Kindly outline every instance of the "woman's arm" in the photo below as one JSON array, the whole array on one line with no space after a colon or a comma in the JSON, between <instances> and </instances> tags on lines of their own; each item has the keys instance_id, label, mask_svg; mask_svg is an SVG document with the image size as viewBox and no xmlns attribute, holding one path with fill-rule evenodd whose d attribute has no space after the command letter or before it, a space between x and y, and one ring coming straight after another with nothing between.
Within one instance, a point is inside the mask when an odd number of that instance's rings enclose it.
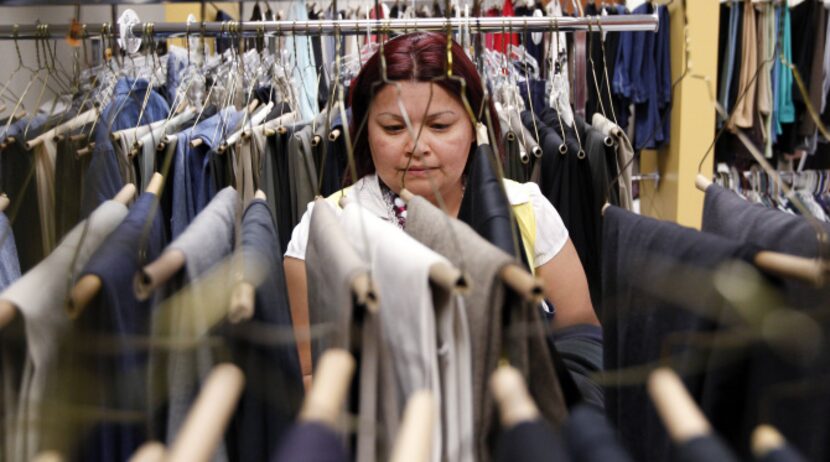
<instances>
[{"instance_id":1,"label":"woman's arm","mask_svg":"<svg viewBox=\"0 0 830 462\"><path fill-rule=\"evenodd\" d=\"M312 362L310 334L310 327L308 307L306 270L304 261L293 257L284 257L284 266L293 326L305 389L309 389L313 367Z\"/></svg>"},{"instance_id":2,"label":"woman's arm","mask_svg":"<svg viewBox=\"0 0 830 462\"><path fill-rule=\"evenodd\" d=\"M553 329L557 330L579 324L600 325L592 305L586 276L580 260L572 241L568 239L564 246L553 258L536 269L536 274L543 280L545 296L555 305L556 313L552 322Z\"/></svg>"}]
</instances>

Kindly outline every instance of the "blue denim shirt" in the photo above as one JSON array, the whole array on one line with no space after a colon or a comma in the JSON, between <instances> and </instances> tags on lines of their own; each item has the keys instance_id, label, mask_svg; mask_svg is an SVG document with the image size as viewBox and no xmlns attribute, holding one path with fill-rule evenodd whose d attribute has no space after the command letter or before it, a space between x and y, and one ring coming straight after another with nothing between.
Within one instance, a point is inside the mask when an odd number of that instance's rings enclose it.
<instances>
[{"instance_id":1,"label":"blue denim shirt","mask_svg":"<svg viewBox=\"0 0 830 462\"><path fill-rule=\"evenodd\" d=\"M10 222L4 213L0 212L0 293L13 282L20 277L21 273L19 260Z\"/></svg>"},{"instance_id":2,"label":"blue denim shirt","mask_svg":"<svg viewBox=\"0 0 830 462\"><path fill-rule=\"evenodd\" d=\"M209 157L210 151L216 148L228 136L236 130L242 119L244 112L228 107L216 114L181 132L177 136L177 146L172 168L173 188L171 227L172 239L178 237L195 217L210 201L216 193L212 184ZM191 140L202 139L202 144L196 147L191 147Z\"/></svg>"},{"instance_id":3,"label":"blue denim shirt","mask_svg":"<svg viewBox=\"0 0 830 462\"><path fill-rule=\"evenodd\" d=\"M659 27L658 32L624 32L620 34L620 42L612 85L614 94L623 100L620 121L623 128L629 114L627 108L630 103L636 104L634 145L635 149L652 148L658 147L669 140L670 128L670 117L662 118L671 105L671 67L669 17L667 7L658 7ZM653 6L647 3L635 9L632 14L651 14Z\"/></svg>"},{"instance_id":4,"label":"blue denim shirt","mask_svg":"<svg viewBox=\"0 0 830 462\"><path fill-rule=\"evenodd\" d=\"M105 108L95 126L95 146L85 178L81 210L81 216L85 217L101 203L113 197L124 186L124 181L121 177L119 166L110 137L112 132L154 122L166 118L170 111L169 106L164 98L149 87L149 82L143 79L136 80L124 77L117 82L113 94L112 100ZM138 123L147 90L150 92L146 107Z\"/></svg>"}]
</instances>

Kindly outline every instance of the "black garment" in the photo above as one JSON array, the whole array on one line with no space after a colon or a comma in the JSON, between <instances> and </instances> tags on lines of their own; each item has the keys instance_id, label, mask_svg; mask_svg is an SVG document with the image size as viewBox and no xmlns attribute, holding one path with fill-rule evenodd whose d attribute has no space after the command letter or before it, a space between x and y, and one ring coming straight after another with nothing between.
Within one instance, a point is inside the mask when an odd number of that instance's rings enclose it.
<instances>
[{"instance_id":1,"label":"black garment","mask_svg":"<svg viewBox=\"0 0 830 462\"><path fill-rule=\"evenodd\" d=\"M760 462L806 462L806 459L794 448L786 443L784 445L768 453L763 458L757 459Z\"/></svg>"},{"instance_id":2,"label":"black garment","mask_svg":"<svg viewBox=\"0 0 830 462\"><path fill-rule=\"evenodd\" d=\"M343 445L341 437L326 425L313 422L297 423L285 437L280 444L279 450L273 460L275 462L347 462L349 458Z\"/></svg>"},{"instance_id":3,"label":"black garment","mask_svg":"<svg viewBox=\"0 0 830 462\"><path fill-rule=\"evenodd\" d=\"M260 178L262 183L260 189L266 192L269 208L274 215L280 243L280 249L285 250L291 237L294 226L291 219L291 181L288 163L288 143L294 133L292 127L285 126L286 130L283 134L278 133L268 138L268 151L261 167Z\"/></svg>"},{"instance_id":4,"label":"black garment","mask_svg":"<svg viewBox=\"0 0 830 462\"><path fill-rule=\"evenodd\" d=\"M321 184L320 193L323 197L327 197L343 188L343 179L348 166L348 156L344 136L340 136L334 141L330 141L326 136L315 148L315 156L320 159L318 174ZM337 129L343 130L342 124L331 126L332 130Z\"/></svg>"},{"instance_id":5,"label":"black garment","mask_svg":"<svg viewBox=\"0 0 830 462\"><path fill-rule=\"evenodd\" d=\"M685 443L677 448L677 460L684 462L706 462L710 461L727 462L739 462L735 456L717 435L709 435L695 438Z\"/></svg>"},{"instance_id":6,"label":"black garment","mask_svg":"<svg viewBox=\"0 0 830 462\"><path fill-rule=\"evenodd\" d=\"M521 237L516 230L516 225L512 217L511 206L505 192L503 184L497 173L497 160L490 145L481 145L471 154L473 159L469 161L466 189L459 212L458 218L468 224L481 236L510 255L517 256Z\"/></svg>"},{"instance_id":7,"label":"black garment","mask_svg":"<svg viewBox=\"0 0 830 462\"><path fill-rule=\"evenodd\" d=\"M590 161L586 151L584 159L579 158L579 146L575 130L580 129L580 121L574 121L574 127L565 127L568 152L564 155L560 154L558 145L554 154L548 153L553 147L547 140L543 145L543 154L541 168L540 189L543 195L553 204L563 221L579 256L587 277L593 305L598 313L601 313L600 286L600 231L601 211L604 200L597 198ZM559 121L555 111L549 108L542 112L541 121L555 133L561 133ZM606 154L594 152L591 157L600 159ZM584 143L587 139L580 134L580 138ZM600 171L608 171L605 167L600 166ZM602 149L597 146L591 146L595 149Z\"/></svg>"},{"instance_id":8,"label":"black garment","mask_svg":"<svg viewBox=\"0 0 830 462\"><path fill-rule=\"evenodd\" d=\"M319 73L331 72L332 69L329 63L324 62L322 52L322 38L319 34L310 37L315 67ZM318 109L323 110L326 106L329 95L329 88L327 84L327 79L324 77L318 79L317 91ZM315 20L324 19L322 10L316 12L316 7L308 11L308 20Z\"/></svg>"},{"instance_id":9,"label":"black garment","mask_svg":"<svg viewBox=\"0 0 830 462\"><path fill-rule=\"evenodd\" d=\"M610 204L619 205L619 199L618 188L609 188L611 182L617 175L617 168L616 153L613 146L607 146L604 141L605 137L602 133L586 123L578 116L575 121L583 141L590 173L593 202L591 207L586 214L585 229L593 232L593 241L589 244L598 250L594 252L587 252L585 259L594 259L584 263L593 305L597 313L601 313L601 283L600 279L601 263L601 248L602 230L601 226L602 218L602 208L607 200Z\"/></svg>"},{"instance_id":10,"label":"black garment","mask_svg":"<svg viewBox=\"0 0 830 462\"><path fill-rule=\"evenodd\" d=\"M661 357L681 375L690 394L697 399L701 395L702 377L693 373L707 362L708 347L697 348L679 333L703 333L717 331L717 325L709 319L726 310L726 303L714 286L714 270L724 263L735 259L751 262L757 253L756 248L671 223L651 219L611 206L604 213L602 270L603 304L604 363L607 371L655 364ZM647 394L642 380L624 381L625 376L620 376L606 387L606 410L612 424L619 429L621 440L636 460L660 461L669 460L670 442Z\"/></svg>"},{"instance_id":11,"label":"black garment","mask_svg":"<svg viewBox=\"0 0 830 462\"><path fill-rule=\"evenodd\" d=\"M744 457L750 454L748 444L752 432L759 423L768 423L777 426L791 444L812 460L826 460L830 455L830 390L817 384L816 391L790 394L775 394L774 390L801 382L807 383L820 381L819 377L830 375L830 352L823 348L816 352L806 340L799 340L787 355L765 343L720 350L711 361L731 360L729 367L719 368L717 374L709 374L701 403L716 430ZM748 203L733 192L713 184L707 189L703 217L703 230L770 250L810 258L818 257L817 234L803 217ZM782 295L781 303L814 318L825 339L830 333L830 322L823 313L830 304L830 287L816 288L797 281L787 279L781 281ZM826 230L830 231L830 226L823 224Z\"/></svg>"},{"instance_id":12,"label":"black garment","mask_svg":"<svg viewBox=\"0 0 830 462\"><path fill-rule=\"evenodd\" d=\"M617 440L615 431L608 421L605 415L594 407L587 405L581 405L571 411L570 417L563 428L563 435L572 458L581 462L628 462L632 460L630 456Z\"/></svg>"},{"instance_id":13,"label":"black garment","mask_svg":"<svg viewBox=\"0 0 830 462\"><path fill-rule=\"evenodd\" d=\"M587 97L585 111L585 118L590 122L594 113L600 113L604 110L604 115L610 119L612 115L619 114L622 106L622 102L619 96L613 94L611 87L615 69L617 52L619 48L620 32L608 32L604 30L601 35L598 28L594 26L593 33L588 34L587 39L589 47L590 58L593 62L596 75L596 83L591 68L591 60L587 64ZM597 16L601 14L594 3L589 2L585 8L585 16ZM618 15L618 9L611 7L604 10L610 15ZM605 56L603 59L603 50L602 35L605 35ZM599 95L597 91L597 85L599 89Z\"/></svg>"},{"instance_id":14,"label":"black garment","mask_svg":"<svg viewBox=\"0 0 830 462\"><path fill-rule=\"evenodd\" d=\"M806 89L810 88L813 59L813 51L818 39L824 39L816 36L821 16L826 14L820 1L805 1L791 8L792 54L792 60L803 80ZM793 100L804 104L804 99L799 90L793 84Z\"/></svg>"},{"instance_id":15,"label":"black garment","mask_svg":"<svg viewBox=\"0 0 830 462\"><path fill-rule=\"evenodd\" d=\"M217 36L215 41L217 54L223 54L227 50L235 46L234 40L228 32L223 32ZM217 10L215 21L217 22L234 21L234 18L224 11L222 10Z\"/></svg>"},{"instance_id":16,"label":"black garment","mask_svg":"<svg viewBox=\"0 0 830 462\"><path fill-rule=\"evenodd\" d=\"M276 230L267 203L261 200L253 200L247 208L242 219L241 248L247 280L259 279L264 274L265 278L256 288L255 312L252 319L238 324L228 324L224 328L233 362L242 368L246 378L244 390L226 433L226 447L230 461L268 460L276 449L276 444L294 421L303 398L303 382L298 356L292 334L292 323Z\"/></svg>"},{"instance_id":17,"label":"black garment","mask_svg":"<svg viewBox=\"0 0 830 462\"><path fill-rule=\"evenodd\" d=\"M578 324L558 330L548 335L547 342L555 361L561 361L562 367L557 363L557 370L563 390L570 406L584 401L600 409L605 409L605 399L603 389L590 376L603 371L603 335L601 327L587 324ZM568 377L573 380L564 379L562 375L564 371L568 371Z\"/></svg>"},{"instance_id":18,"label":"black garment","mask_svg":"<svg viewBox=\"0 0 830 462\"><path fill-rule=\"evenodd\" d=\"M520 144L522 135L511 130L503 139L503 143L505 147L504 174L505 178L521 183L527 182L530 174L529 168L531 164L522 162L521 155L521 149Z\"/></svg>"},{"instance_id":19,"label":"black garment","mask_svg":"<svg viewBox=\"0 0 830 462\"><path fill-rule=\"evenodd\" d=\"M45 257L39 208L34 154L25 148L22 136L17 136L15 142L0 150L0 190L8 195L10 202L5 211L11 223L19 258L21 274L25 273Z\"/></svg>"},{"instance_id":20,"label":"black garment","mask_svg":"<svg viewBox=\"0 0 830 462\"><path fill-rule=\"evenodd\" d=\"M146 416L127 422L102 418L93 426L84 420L67 422L66 428L78 431L87 430L81 444L72 449L73 460L127 460L146 439L150 426L147 403L148 394L146 377L148 350L133 340L150 336L152 301L139 301L134 295L133 280L142 265L157 258L166 244L161 217L158 212L157 195L145 193L132 205L126 218L106 239L90 258L81 275L97 275L103 283L99 292L73 324L70 340L65 343L77 348L67 352L61 363L62 380L55 381L54 395L65 395L69 405L111 410L114 417L118 413Z\"/></svg>"},{"instance_id":21,"label":"black garment","mask_svg":"<svg viewBox=\"0 0 830 462\"><path fill-rule=\"evenodd\" d=\"M509 429L502 431L497 444L495 462L536 462L545 460L566 462L571 460L559 436L549 426L544 420L537 420L520 423Z\"/></svg>"},{"instance_id":22,"label":"black garment","mask_svg":"<svg viewBox=\"0 0 830 462\"><path fill-rule=\"evenodd\" d=\"M265 41L263 37L258 37L254 38L250 38L246 39L246 50L255 49L260 52L264 47ZM251 15L249 21L260 21L264 20L263 13L260 6L259 2L256 2L253 7Z\"/></svg>"},{"instance_id":23,"label":"black garment","mask_svg":"<svg viewBox=\"0 0 830 462\"><path fill-rule=\"evenodd\" d=\"M81 219L81 212L80 208L84 186L84 178L90 162L90 156L78 156L77 151L86 145L86 138L76 141L71 140L71 135L89 133L91 127L87 126L61 138L57 144L57 151L55 173L55 209L56 243L60 241Z\"/></svg>"}]
</instances>

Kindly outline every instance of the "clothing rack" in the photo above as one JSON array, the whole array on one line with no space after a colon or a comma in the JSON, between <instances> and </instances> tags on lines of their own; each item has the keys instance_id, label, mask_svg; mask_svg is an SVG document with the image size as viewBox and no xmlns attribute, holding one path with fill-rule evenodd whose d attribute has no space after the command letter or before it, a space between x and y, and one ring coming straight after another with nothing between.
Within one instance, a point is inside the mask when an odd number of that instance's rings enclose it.
<instances>
[{"instance_id":1,"label":"clothing rack","mask_svg":"<svg viewBox=\"0 0 830 462\"><path fill-rule=\"evenodd\" d=\"M71 24L28 24L0 25L0 40L27 39L61 39L74 32L76 38L107 35L119 36L125 34L129 37L138 38L148 35L157 36L210 35L228 34L243 36L270 35L297 35L310 36L343 34L352 35L371 33L382 33L422 31L446 31L449 27L454 31L466 29L472 32L513 32L578 31L599 30L611 32L634 31L658 31L659 18L655 15L591 16L581 17L467 17L443 18L308 20L197 22L186 23L182 22L136 22L123 27L123 33L117 24L106 23L81 25L81 30Z\"/></svg>"}]
</instances>

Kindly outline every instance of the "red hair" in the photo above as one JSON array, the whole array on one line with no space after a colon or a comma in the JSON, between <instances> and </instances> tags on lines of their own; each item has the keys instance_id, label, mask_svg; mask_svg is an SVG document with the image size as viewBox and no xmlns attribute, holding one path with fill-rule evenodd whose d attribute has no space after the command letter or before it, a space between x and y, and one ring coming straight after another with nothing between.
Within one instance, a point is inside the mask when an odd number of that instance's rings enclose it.
<instances>
[{"instance_id":1,"label":"red hair","mask_svg":"<svg viewBox=\"0 0 830 462\"><path fill-rule=\"evenodd\" d=\"M461 101L462 84L456 79L446 78L447 60L447 34L431 32L416 32L392 39L384 44L383 53L386 63L386 76L389 81L433 82ZM379 49L365 64L359 73L351 82L349 93L349 105L352 111L351 130L358 179L375 171L368 144L368 130L362 126L375 95L387 84L383 82L380 54ZM456 42L452 41L451 45L452 63L452 74L465 80L465 95L475 116L481 115L483 124L487 124L486 117L481 110L484 99L484 91L481 80L475 66ZM498 119L491 98L487 102L493 131L498 139L490 141L498 146L500 137ZM347 171L346 178L351 176Z\"/></svg>"}]
</instances>

